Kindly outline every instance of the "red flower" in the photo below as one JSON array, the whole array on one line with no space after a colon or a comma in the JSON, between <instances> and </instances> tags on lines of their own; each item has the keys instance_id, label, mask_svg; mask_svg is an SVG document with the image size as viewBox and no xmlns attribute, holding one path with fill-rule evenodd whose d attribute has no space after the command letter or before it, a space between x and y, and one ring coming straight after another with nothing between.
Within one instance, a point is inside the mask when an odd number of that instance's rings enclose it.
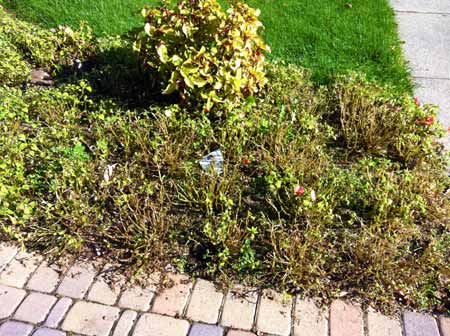
<instances>
[{"instance_id":1,"label":"red flower","mask_svg":"<svg viewBox=\"0 0 450 336\"><path fill-rule=\"evenodd\" d=\"M424 121L424 124L428 125L432 125L434 122L434 117L430 116L428 117L426 117Z\"/></svg>"},{"instance_id":2,"label":"red flower","mask_svg":"<svg viewBox=\"0 0 450 336\"><path fill-rule=\"evenodd\" d=\"M250 163L250 160L246 158L242 159L242 164L247 165L251 164Z\"/></svg>"},{"instance_id":3,"label":"red flower","mask_svg":"<svg viewBox=\"0 0 450 336\"><path fill-rule=\"evenodd\" d=\"M447 130L450 134L450 125Z\"/></svg>"},{"instance_id":4,"label":"red flower","mask_svg":"<svg viewBox=\"0 0 450 336\"><path fill-rule=\"evenodd\" d=\"M416 123L419 124L428 125L428 126L432 125L435 121L434 117L430 116L429 116L425 118L418 118L416 119Z\"/></svg>"},{"instance_id":5,"label":"red flower","mask_svg":"<svg viewBox=\"0 0 450 336\"><path fill-rule=\"evenodd\" d=\"M294 187L294 193L298 196L302 195L305 191L305 189L301 186L298 185Z\"/></svg>"},{"instance_id":6,"label":"red flower","mask_svg":"<svg viewBox=\"0 0 450 336\"><path fill-rule=\"evenodd\" d=\"M421 105L420 101L418 97L414 97L414 101L416 105L416 106L420 107Z\"/></svg>"}]
</instances>

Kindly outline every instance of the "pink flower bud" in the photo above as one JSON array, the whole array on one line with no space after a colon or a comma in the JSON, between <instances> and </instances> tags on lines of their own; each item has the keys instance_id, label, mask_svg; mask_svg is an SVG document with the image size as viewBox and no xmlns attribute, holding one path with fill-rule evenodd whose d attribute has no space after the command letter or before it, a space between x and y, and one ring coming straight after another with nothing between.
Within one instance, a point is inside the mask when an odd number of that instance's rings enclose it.
<instances>
[{"instance_id":1,"label":"pink flower bud","mask_svg":"<svg viewBox=\"0 0 450 336\"><path fill-rule=\"evenodd\" d=\"M305 189L301 186L298 185L294 187L294 193L298 196L302 195L305 191Z\"/></svg>"}]
</instances>

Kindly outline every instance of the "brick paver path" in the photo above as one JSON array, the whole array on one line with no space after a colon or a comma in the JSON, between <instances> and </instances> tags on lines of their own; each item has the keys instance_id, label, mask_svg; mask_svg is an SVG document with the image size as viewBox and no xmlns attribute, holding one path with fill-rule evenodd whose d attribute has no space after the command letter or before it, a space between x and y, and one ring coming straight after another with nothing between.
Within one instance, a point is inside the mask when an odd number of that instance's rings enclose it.
<instances>
[{"instance_id":1,"label":"brick paver path","mask_svg":"<svg viewBox=\"0 0 450 336\"><path fill-rule=\"evenodd\" d=\"M440 106L438 118L444 125L446 129L450 126L450 0L390 0L395 11L399 27L400 38L405 41L404 48L405 55L410 65L417 86L416 93L422 102L436 104ZM443 142L450 151L450 135Z\"/></svg>"},{"instance_id":2,"label":"brick paver path","mask_svg":"<svg viewBox=\"0 0 450 336\"><path fill-rule=\"evenodd\" d=\"M62 336L79 335L102 336L253 336L258 335L301 336L450 336L450 316L435 316L408 311L398 318L388 317L371 310L364 312L359 305L341 300L334 301L330 307L318 308L312 300L284 296L276 292L243 287L238 285L227 291L223 292L207 281L199 279L194 282L184 275L170 275L169 279L164 281L165 289L159 290L160 275L153 275L149 284L143 288L136 286L121 288L115 286L111 288L92 266L84 262L76 262L64 271L47 264L43 257L24 252L20 252L14 247L0 243L0 336Z\"/></svg>"}]
</instances>

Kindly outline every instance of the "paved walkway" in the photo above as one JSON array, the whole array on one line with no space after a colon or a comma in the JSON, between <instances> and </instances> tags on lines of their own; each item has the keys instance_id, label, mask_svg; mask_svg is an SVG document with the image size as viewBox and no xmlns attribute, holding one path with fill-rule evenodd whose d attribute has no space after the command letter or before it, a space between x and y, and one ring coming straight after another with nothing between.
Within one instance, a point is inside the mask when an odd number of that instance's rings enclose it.
<instances>
[{"instance_id":1,"label":"paved walkway","mask_svg":"<svg viewBox=\"0 0 450 336\"><path fill-rule=\"evenodd\" d=\"M404 48L405 56L409 60L413 75L418 86L416 93L422 102L440 105L439 118L446 128L450 127L450 0L390 0L396 14L401 39L405 41ZM450 151L450 134L445 141L446 146Z\"/></svg>"},{"instance_id":2,"label":"paved walkway","mask_svg":"<svg viewBox=\"0 0 450 336\"><path fill-rule=\"evenodd\" d=\"M110 287L107 282L90 264L80 261L69 264L66 270L47 264L43 257L18 250L14 247L0 243L0 336L67 336L71 335L112 336L250 336L254 335L307 336L450 336L450 317L439 317L407 311L399 318L390 318L373 311L363 312L358 304L337 300L324 309L320 309L311 301L293 297L284 297L278 293L270 291L262 291L238 286L226 292L219 291L211 282L199 279L194 282L184 275L174 274L164 281L154 274L146 287L133 286L121 287L124 281L118 278L115 287Z\"/></svg>"}]
</instances>

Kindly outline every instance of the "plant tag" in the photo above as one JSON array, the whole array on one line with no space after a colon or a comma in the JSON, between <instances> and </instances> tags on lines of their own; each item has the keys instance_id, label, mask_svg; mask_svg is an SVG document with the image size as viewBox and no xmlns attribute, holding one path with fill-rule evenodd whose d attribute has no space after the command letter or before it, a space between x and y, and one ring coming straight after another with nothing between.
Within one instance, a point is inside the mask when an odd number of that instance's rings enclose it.
<instances>
[{"instance_id":1,"label":"plant tag","mask_svg":"<svg viewBox=\"0 0 450 336\"><path fill-rule=\"evenodd\" d=\"M203 170L208 171L211 169L211 165L214 169L215 171L219 176L223 171L223 157L222 153L220 149L218 149L208 154L202 158L199 162Z\"/></svg>"},{"instance_id":2,"label":"plant tag","mask_svg":"<svg viewBox=\"0 0 450 336\"><path fill-rule=\"evenodd\" d=\"M108 182L111 180L113 173L114 168L118 165L117 164L113 164L111 165L107 165L107 167L104 172L103 176L105 181Z\"/></svg>"}]
</instances>

